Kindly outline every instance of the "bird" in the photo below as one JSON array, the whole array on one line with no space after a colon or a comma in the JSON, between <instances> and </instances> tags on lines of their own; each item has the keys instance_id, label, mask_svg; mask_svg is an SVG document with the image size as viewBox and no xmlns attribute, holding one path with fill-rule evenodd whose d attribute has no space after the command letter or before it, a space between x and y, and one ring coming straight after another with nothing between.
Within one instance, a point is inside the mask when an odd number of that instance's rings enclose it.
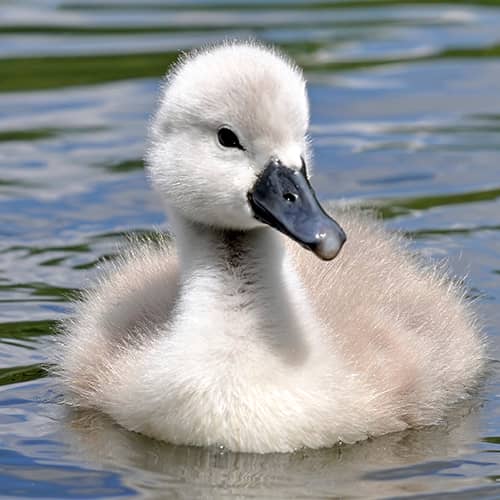
<instances>
[{"instance_id":1,"label":"bird","mask_svg":"<svg viewBox=\"0 0 500 500\"><path fill-rule=\"evenodd\" d=\"M307 88L303 72L289 57L271 45L243 40L209 45L183 55L167 73L150 126L146 157L147 173L168 214L171 236L165 233L130 243L75 303L72 316L63 321L57 338L56 369L67 405L102 412L127 429L174 445L217 446L234 452L269 453L331 447L339 443L352 443L394 432L439 424L455 404L471 396L485 373L487 350L480 323L461 282L450 277L446 268L417 256L403 235L388 231L380 220L359 209L320 202L314 191Z\"/></svg>"}]
</instances>

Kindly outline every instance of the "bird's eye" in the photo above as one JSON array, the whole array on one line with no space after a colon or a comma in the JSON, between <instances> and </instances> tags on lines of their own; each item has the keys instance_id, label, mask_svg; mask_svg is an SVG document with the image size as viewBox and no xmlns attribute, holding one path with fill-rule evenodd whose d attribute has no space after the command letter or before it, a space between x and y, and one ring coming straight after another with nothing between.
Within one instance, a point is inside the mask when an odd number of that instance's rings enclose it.
<instances>
[{"instance_id":1,"label":"bird's eye","mask_svg":"<svg viewBox=\"0 0 500 500\"><path fill-rule=\"evenodd\" d=\"M241 145L237 136L233 131L226 127L223 127L218 130L218 140L221 145L225 147L232 148L236 148L244 150L243 146Z\"/></svg>"}]
</instances>

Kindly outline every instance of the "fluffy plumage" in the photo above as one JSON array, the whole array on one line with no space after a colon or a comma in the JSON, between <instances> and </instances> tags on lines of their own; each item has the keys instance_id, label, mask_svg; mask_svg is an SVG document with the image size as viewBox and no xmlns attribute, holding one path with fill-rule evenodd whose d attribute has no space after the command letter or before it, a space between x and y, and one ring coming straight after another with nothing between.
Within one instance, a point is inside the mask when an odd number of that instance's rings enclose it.
<instances>
[{"instance_id":1,"label":"fluffy plumage","mask_svg":"<svg viewBox=\"0 0 500 500\"><path fill-rule=\"evenodd\" d=\"M484 345L461 288L447 279L441 270L424 265L408 251L402 239L385 231L378 222L355 211L330 208L349 237L339 257L327 264L253 217L247 194L270 157L276 157L295 170L310 157L307 138L308 106L302 73L278 53L255 44L227 44L193 54L178 65L167 80L152 128L148 162L152 180L164 198L176 240L135 244L77 304L75 317L66 323L61 340L58 370L72 404L105 412L128 429L177 444L222 445L236 451L263 452L290 451L300 447L318 448L439 422L451 404L466 397L484 369ZM217 129L229 125L243 143L245 149L223 148L217 142Z\"/></svg>"}]
</instances>

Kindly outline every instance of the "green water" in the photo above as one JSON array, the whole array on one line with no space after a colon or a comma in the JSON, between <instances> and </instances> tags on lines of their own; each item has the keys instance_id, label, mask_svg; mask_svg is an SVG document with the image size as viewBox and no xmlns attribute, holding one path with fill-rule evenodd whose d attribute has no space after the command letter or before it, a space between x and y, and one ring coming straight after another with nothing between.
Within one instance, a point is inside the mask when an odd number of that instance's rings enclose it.
<instances>
[{"instance_id":1,"label":"green water","mask_svg":"<svg viewBox=\"0 0 500 500\"><path fill-rule=\"evenodd\" d=\"M0 0L0 494L4 498L101 498L125 496L152 498L337 498L423 497L500 498L500 388L496 367L478 397L441 427L392 435L354 446L284 455L258 456L171 446L134 435L93 414L65 415L56 382L41 369L48 356L46 339L55 334L57 320L71 313L69 300L94 277L103 258L112 259L127 233L147 233L168 226L157 196L151 192L144 177L142 161L146 129L162 76L181 50L222 39L253 37L279 45L304 67L309 81L315 161L314 182L322 199L343 199L376 206L388 225L414 237L414 248L435 259L447 258L454 274L466 277L470 296L475 298L495 360L499 356L500 302L500 1L492 1L274 1L140 1Z\"/></svg>"}]
</instances>

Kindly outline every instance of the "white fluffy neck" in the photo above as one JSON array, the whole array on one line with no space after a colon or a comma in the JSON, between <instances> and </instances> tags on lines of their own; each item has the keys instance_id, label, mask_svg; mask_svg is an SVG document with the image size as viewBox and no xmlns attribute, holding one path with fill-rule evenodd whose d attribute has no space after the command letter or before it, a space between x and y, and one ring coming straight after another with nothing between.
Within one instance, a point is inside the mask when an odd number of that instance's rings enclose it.
<instances>
[{"instance_id":1,"label":"white fluffy neck","mask_svg":"<svg viewBox=\"0 0 500 500\"><path fill-rule=\"evenodd\" d=\"M222 230L191 222L179 216L175 216L171 218L176 240L181 269L181 278L184 283L188 280L206 273L213 274L217 272L220 277L224 279L228 277L246 279L249 273L253 273L263 287L266 282L272 282L271 278L276 278L280 275L283 262L284 252L278 235L272 230L264 227L248 231Z\"/></svg>"},{"instance_id":2,"label":"white fluffy neck","mask_svg":"<svg viewBox=\"0 0 500 500\"><path fill-rule=\"evenodd\" d=\"M288 265L280 235L275 231L266 227L245 231L223 231L192 223L174 215L172 224L176 237L181 270L181 291L178 309L178 322L173 331L183 330L186 335L200 337L207 331L216 332L221 339L243 338L255 345L259 344L272 351L288 363L303 363L309 354L309 321L312 315L308 314L301 287L292 268Z\"/></svg>"}]
</instances>

